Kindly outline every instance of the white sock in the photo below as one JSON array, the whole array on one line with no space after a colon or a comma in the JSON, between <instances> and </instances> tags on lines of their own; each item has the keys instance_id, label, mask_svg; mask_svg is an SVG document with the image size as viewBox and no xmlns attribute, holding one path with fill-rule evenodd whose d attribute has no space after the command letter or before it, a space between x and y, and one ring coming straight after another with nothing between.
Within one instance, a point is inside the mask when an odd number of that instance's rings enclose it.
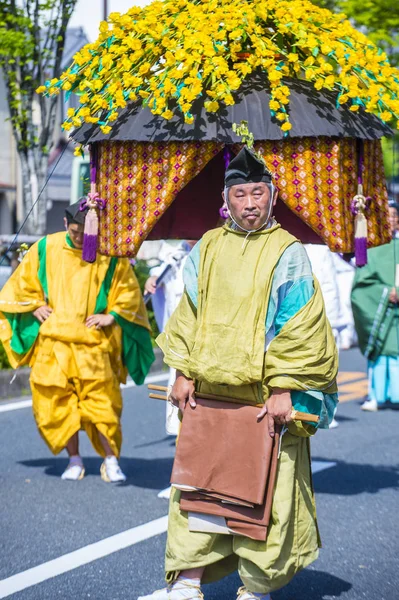
<instances>
[{"instance_id":1,"label":"white sock","mask_svg":"<svg viewBox=\"0 0 399 600\"><path fill-rule=\"evenodd\" d=\"M74 455L69 457L69 465L67 466L73 466L77 465L83 467L83 463L82 459L80 455Z\"/></svg>"},{"instance_id":2,"label":"white sock","mask_svg":"<svg viewBox=\"0 0 399 600\"><path fill-rule=\"evenodd\" d=\"M172 585L174 585L180 582L186 585L190 585L199 587L201 582L200 579L201 578L190 578L182 576L178 576L178 578L174 584Z\"/></svg>"},{"instance_id":3,"label":"white sock","mask_svg":"<svg viewBox=\"0 0 399 600\"><path fill-rule=\"evenodd\" d=\"M193 588L200 588L200 578L190 578L179 576L177 580L173 583L172 588L173 591L178 593L182 600L186 598L188 599L193 597Z\"/></svg>"}]
</instances>

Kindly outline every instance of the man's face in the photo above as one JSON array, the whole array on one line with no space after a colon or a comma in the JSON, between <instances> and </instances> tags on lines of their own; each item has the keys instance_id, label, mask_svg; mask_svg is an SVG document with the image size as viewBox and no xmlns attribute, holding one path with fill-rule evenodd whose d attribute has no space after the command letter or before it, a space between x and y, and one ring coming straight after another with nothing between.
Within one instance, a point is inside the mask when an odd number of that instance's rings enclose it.
<instances>
[{"instance_id":1,"label":"man's face","mask_svg":"<svg viewBox=\"0 0 399 600\"><path fill-rule=\"evenodd\" d=\"M244 229L250 231L258 229L264 225L270 213L271 203L276 204L277 192L271 198L270 188L267 184L263 182L257 183L249 183L234 185L228 189L228 203L232 216L238 225Z\"/></svg>"},{"instance_id":2,"label":"man's face","mask_svg":"<svg viewBox=\"0 0 399 600\"><path fill-rule=\"evenodd\" d=\"M66 227L67 231L75 248L80 249L84 248L83 247L84 224L80 224L72 223L68 224L66 219L64 220Z\"/></svg>"},{"instance_id":3,"label":"man's face","mask_svg":"<svg viewBox=\"0 0 399 600\"><path fill-rule=\"evenodd\" d=\"M399 230L399 216L397 210L393 207L389 207L389 218L391 233L393 236L395 232Z\"/></svg>"}]
</instances>

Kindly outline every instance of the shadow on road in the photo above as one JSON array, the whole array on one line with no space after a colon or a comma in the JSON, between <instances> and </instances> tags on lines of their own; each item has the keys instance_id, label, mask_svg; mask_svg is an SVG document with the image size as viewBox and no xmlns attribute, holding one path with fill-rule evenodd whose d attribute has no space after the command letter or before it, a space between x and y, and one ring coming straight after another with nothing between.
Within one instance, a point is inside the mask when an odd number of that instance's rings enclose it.
<instances>
[{"instance_id":1,"label":"shadow on road","mask_svg":"<svg viewBox=\"0 0 399 600\"><path fill-rule=\"evenodd\" d=\"M330 598L338 598L352 589L352 584L340 578L325 572L309 568L304 570L293 579L291 583L279 591L272 593L273 600L314 600L326 600ZM207 600L230 600L236 597L237 590L242 584L236 573L215 583L204 586L204 593Z\"/></svg>"},{"instance_id":2,"label":"shadow on road","mask_svg":"<svg viewBox=\"0 0 399 600\"><path fill-rule=\"evenodd\" d=\"M120 457L120 465L127 478L126 483L120 485L159 490L168 486L169 484L173 461L173 457L148 459L124 457ZM46 475L60 477L67 464L66 458L57 458L49 457L48 459L26 460L18 463L28 467L40 469L44 469ZM94 475L98 476L102 459L94 457L85 457L84 462L86 472L86 476L90 475Z\"/></svg>"},{"instance_id":3,"label":"shadow on road","mask_svg":"<svg viewBox=\"0 0 399 600\"><path fill-rule=\"evenodd\" d=\"M148 447L161 444L166 442L170 442L169 443L168 445L172 447L176 445L176 437L167 435L163 438L146 442L142 444L138 444L133 446L135 448L141 448Z\"/></svg>"},{"instance_id":4,"label":"shadow on road","mask_svg":"<svg viewBox=\"0 0 399 600\"><path fill-rule=\"evenodd\" d=\"M359 419L351 417L340 415L342 414L337 414L335 418L340 423L353 422L357 422L358 420Z\"/></svg>"},{"instance_id":5,"label":"shadow on road","mask_svg":"<svg viewBox=\"0 0 399 600\"><path fill-rule=\"evenodd\" d=\"M393 466L348 463L341 461L333 461L337 462L336 466L314 474L314 487L316 493L320 493L344 495L354 495L366 492L374 494L383 489L399 489L399 465ZM312 457L315 461L323 458Z\"/></svg>"},{"instance_id":6,"label":"shadow on road","mask_svg":"<svg viewBox=\"0 0 399 600\"><path fill-rule=\"evenodd\" d=\"M344 580L329 573L312 569L306 569L296 576L290 584L278 592L273 593L273 600L310 600L324 600L331 598L338 598L353 588L352 584Z\"/></svg>"}]
</instances>

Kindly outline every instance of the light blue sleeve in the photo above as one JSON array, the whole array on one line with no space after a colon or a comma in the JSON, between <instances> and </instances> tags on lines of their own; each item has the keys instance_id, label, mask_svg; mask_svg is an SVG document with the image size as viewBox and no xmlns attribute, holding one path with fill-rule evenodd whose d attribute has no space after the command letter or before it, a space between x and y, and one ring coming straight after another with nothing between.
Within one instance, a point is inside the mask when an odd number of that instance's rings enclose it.
<instances>
[{"instance_id":1,"label":"light blue sleeve","mask_svg":"<svg viewBox=\"0 0 399 600\"><path fill-rule=\"evenodd\" d=\"M310 262L303 246L298 242L294 242L284 251L277 264L274 273L271 291L266 318L266 347L270 344L271 340L277 335L286 322L296 314L310 299L314 292L313 277Z\"/></svg>"},{"instance_id":2,"label":"light blue sleeve","mask_svg":"<svg viewBox=\"0 0 399 600\"><path fill-rule=\"evenodd\" d=\"M199 240L192 249L190 253L187 258L184 268L183 273L183 279L186 291L191 301L196 308L198 307L198 278L200 259L200 252L201 240Z\"/></svg>"},{"instance_id":3,"label":"light blue sleeve","mask_svg":"<svg viewBox=\"0 0 399 600\"><path fill-rule=\"evenodd\" d=\"M275 270L266 318L266 337L265 344L266 350L273 338L278 335L282 328L310 299L314 292L314 285L311 265L305 249L299 242L295 242L285 250L278 263ZM310 390L308 391L292 391L291 395L293 407L299 411L318 415L320 419L317 428L326 429L333 418L338 399L337 394L326 394L319 390Z\"/></svg>"}]
</instances>

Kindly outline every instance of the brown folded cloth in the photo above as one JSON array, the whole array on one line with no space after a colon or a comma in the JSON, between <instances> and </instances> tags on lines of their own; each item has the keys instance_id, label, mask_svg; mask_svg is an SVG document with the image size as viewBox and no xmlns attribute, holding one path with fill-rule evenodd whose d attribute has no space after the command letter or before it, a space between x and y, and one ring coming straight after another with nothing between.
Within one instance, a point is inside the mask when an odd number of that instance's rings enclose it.
<instances>
[{"instance_id":1,"label":"brown folded cloth","mask_svg":"<svg viewBox=\"0 0 399 600\"><path fill-rule=\"evenodd\" d=\"M232 402L204 399L198 394L196 398L197 405L195 409L187 405L181 427L171 479L172 485L188 486L234 499L241 500L245 503L261 505L264 501L266 484L272 451L273 441L268 432L267 418L257 422L259 407Z\"/></svg>"},{"instance_id":2,"label":"brown folded cloth","mask_svg":"<svg viewBox=\"0 0 399 600\"><path fill-rule=\"evenodd\" d=\"M180 506L184 511L220 516L225 518L227 527L235 534L244 535L256 540L266 540L269 522L278 461L279 431L273 439L269 436L267 419L257 422L258 407L232 402L206 399L196 396L197 407L193 409L188 406L185 411L174 463L171 480L172 485L195 488L193 491L183 491L181 495Z\"/></svg>"},{"instance_id":3,"label":"brown folded cloth","mask_svg":"<svg viewBox=\"0 0 399 600\"><path fill-rule=\"evenodd\" d=\"M191 492L181 492L180 508L185 511L190 512L207 514L225 517L226 525L234 534L241 535L260 541L265 541L267 537L267 533L270 519L278 462L279 443L280 433L276 432L274 440L272 440L273 448L266 487L266 495L263 503L252 508L228 504L217 499L208 498L202 494Z\"/></svg>"},{"instance_id":4,"label":"brown folded cloth","mask_svg":"<svg viewBox=\"0 0 399 600\"><path fill-rule=\"evenodd\" d=\"M234 497L221 494L214 492L209 492L201 490L187 490L189 492L191 491L199 500L214 499L230 504L237 505L244 507L253 508L258 505L251 503L245 501ZM183 493L185 490L182 489Z\"/></svg>"}]
</instances>

